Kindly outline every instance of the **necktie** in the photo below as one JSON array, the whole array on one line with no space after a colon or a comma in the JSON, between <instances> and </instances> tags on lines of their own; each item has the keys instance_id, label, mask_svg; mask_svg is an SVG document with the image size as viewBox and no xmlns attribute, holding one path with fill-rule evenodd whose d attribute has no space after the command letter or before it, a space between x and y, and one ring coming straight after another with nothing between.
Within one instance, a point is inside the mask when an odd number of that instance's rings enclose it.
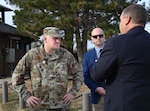
<instances>
[{"instance_id":1,"label":"necktie","mask_svg":"<svg viewBox=\"0 0 150 111\"><path fill-rule=\"evenodd\" d=\"M98 53L98 58L99 58L102 50L101 48Z\"/></svg>"}]
</instances>

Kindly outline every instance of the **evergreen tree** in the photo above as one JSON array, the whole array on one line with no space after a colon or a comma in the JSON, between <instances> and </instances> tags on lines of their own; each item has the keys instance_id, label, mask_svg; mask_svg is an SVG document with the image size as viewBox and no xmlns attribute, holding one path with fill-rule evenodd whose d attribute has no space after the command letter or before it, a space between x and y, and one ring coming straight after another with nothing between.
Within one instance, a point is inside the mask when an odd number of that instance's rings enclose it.
<instances>
[{"instance_id":1,"label":"evergreen tree","mask_svg":"<svg viewBox=\"0 0 150 111\"><path fill-rule=\"evenodd\" d=\"M15 25L16 23L17 29L18 31L37 40L42 34L43 29L47 26L54 26L60 28L64 33L64 39L62 40L62 44L63 46L73 52L73 47L75 41L76 43L76 47L78 60L81 64L82 63L83 55L87 50L87 41L90 37L90 33L93 28L96 27L100 27L105 31L107 39L119 33L119 29L118 27L119 21L119 17L123 9L129 5L133 3L136 3L141 0L5 0L8 2L13 5L17 6L19 10L15 10L15 15L13 18Z\"/></svg>"}]
</instances>

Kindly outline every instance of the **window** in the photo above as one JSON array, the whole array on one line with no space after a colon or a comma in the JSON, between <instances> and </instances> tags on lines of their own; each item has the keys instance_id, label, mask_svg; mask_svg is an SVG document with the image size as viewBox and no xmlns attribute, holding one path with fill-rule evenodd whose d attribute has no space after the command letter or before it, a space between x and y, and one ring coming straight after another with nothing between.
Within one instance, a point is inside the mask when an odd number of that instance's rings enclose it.
<instances>
[{"instance_id":1,"label":"window","mask_svg":"<svg viewBox=\"0 0 150 111\"><path fill-rule=\"evenodd\" d=\"M21 41L20 40L16 40L16 49L21 49Z\"/></svg>"}]
</instances>

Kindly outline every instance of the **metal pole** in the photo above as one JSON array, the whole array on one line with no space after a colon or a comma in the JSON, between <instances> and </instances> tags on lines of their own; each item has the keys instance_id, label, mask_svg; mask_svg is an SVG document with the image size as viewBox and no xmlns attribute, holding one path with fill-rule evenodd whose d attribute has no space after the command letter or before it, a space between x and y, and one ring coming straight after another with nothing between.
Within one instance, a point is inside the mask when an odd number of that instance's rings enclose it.
<instances>
[{"instance_id":1,"label":"metal pole","mask_svg":"<svg viewBox=\"0 0 150 111\"><path fill-rule=\"evenodd\" d=\"M19 96L19 108L22 109L26 108L26 104L24 100Z\"/></svg>"},{"instance_id":2,"label":"metal pole","mask_svg":"<svg viewBox=\"0 0 150 111\"><path fill-rule=\"evenodd\" d=\"M23 102L23 99L20 97L22 96L19 96L19 108L22 109L26 108L26 104L24 100Z\"/></svg>"},{"instance_id":3,"label":"metal pole","mask_svg":"<svg viewBox=\"0 0 150 111\"><path fill-rule=\"evenodd\" d=\"M90 93L88 92L83 92L82 106L82 108L83 110L81 111L92 111L92 106L90 102Z\"/></svg>"},{"instance_id":4,"label":"metal pole","mask_svg":"<svg viewBox=\"0 0 150 111\"><path fill-rule=\"evenodd\" d=\"M3 97L2 102L4 103L8 102L8 82L6 81L2 83L2 99Z\"/></svg>"}]
</instances>

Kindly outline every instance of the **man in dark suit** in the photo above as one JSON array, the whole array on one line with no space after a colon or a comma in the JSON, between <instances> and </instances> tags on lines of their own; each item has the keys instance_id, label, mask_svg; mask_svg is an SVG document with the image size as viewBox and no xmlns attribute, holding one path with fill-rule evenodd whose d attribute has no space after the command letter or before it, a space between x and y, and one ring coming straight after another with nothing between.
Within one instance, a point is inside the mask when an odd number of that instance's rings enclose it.
<instances>
[{"instance_id":1,"label":"man in dark suit","mask_svg":"<svg viewBox=\"0 0 150 111\"><path fill-rule=\"evenodd\" d=\"M90 76L89 68L96 62L100 55L100 50L103 49L104 45L105 37L104 31L100 28L94 28L91 33L91 39L94 45L94 48L93 49L89 51L84 54L83 67L83 71L84 81L85 83L91 91L90 100L92 104L92 107L93 111L101 111L99 110L103 111L104 109L104 97L101 97L105 95L105 88L104 90L105 83L104 81L100 82L101 83L93 81Z\"/></svg>"},{"instance_id":2,"label":"man in dark suit","mask_svg":"<svg viewBox=\"0 0 150 111\"><path fill-rule=\"evenodd\" d=\"M142 6L137 4L133 4L135 5L131 5L124 9L120 17L120 23L119 27L121 34L108 40L105 44L104 48L102 51L100 59L94 64L90 70L90 72L92 79L98 82L100 82L106 80L106 86L105 105L104 107L105 111L150 111L150 33L144 30L145 24L147 23L148 17L148 13L146 9Z\"/></svg>"}]
</instances>

